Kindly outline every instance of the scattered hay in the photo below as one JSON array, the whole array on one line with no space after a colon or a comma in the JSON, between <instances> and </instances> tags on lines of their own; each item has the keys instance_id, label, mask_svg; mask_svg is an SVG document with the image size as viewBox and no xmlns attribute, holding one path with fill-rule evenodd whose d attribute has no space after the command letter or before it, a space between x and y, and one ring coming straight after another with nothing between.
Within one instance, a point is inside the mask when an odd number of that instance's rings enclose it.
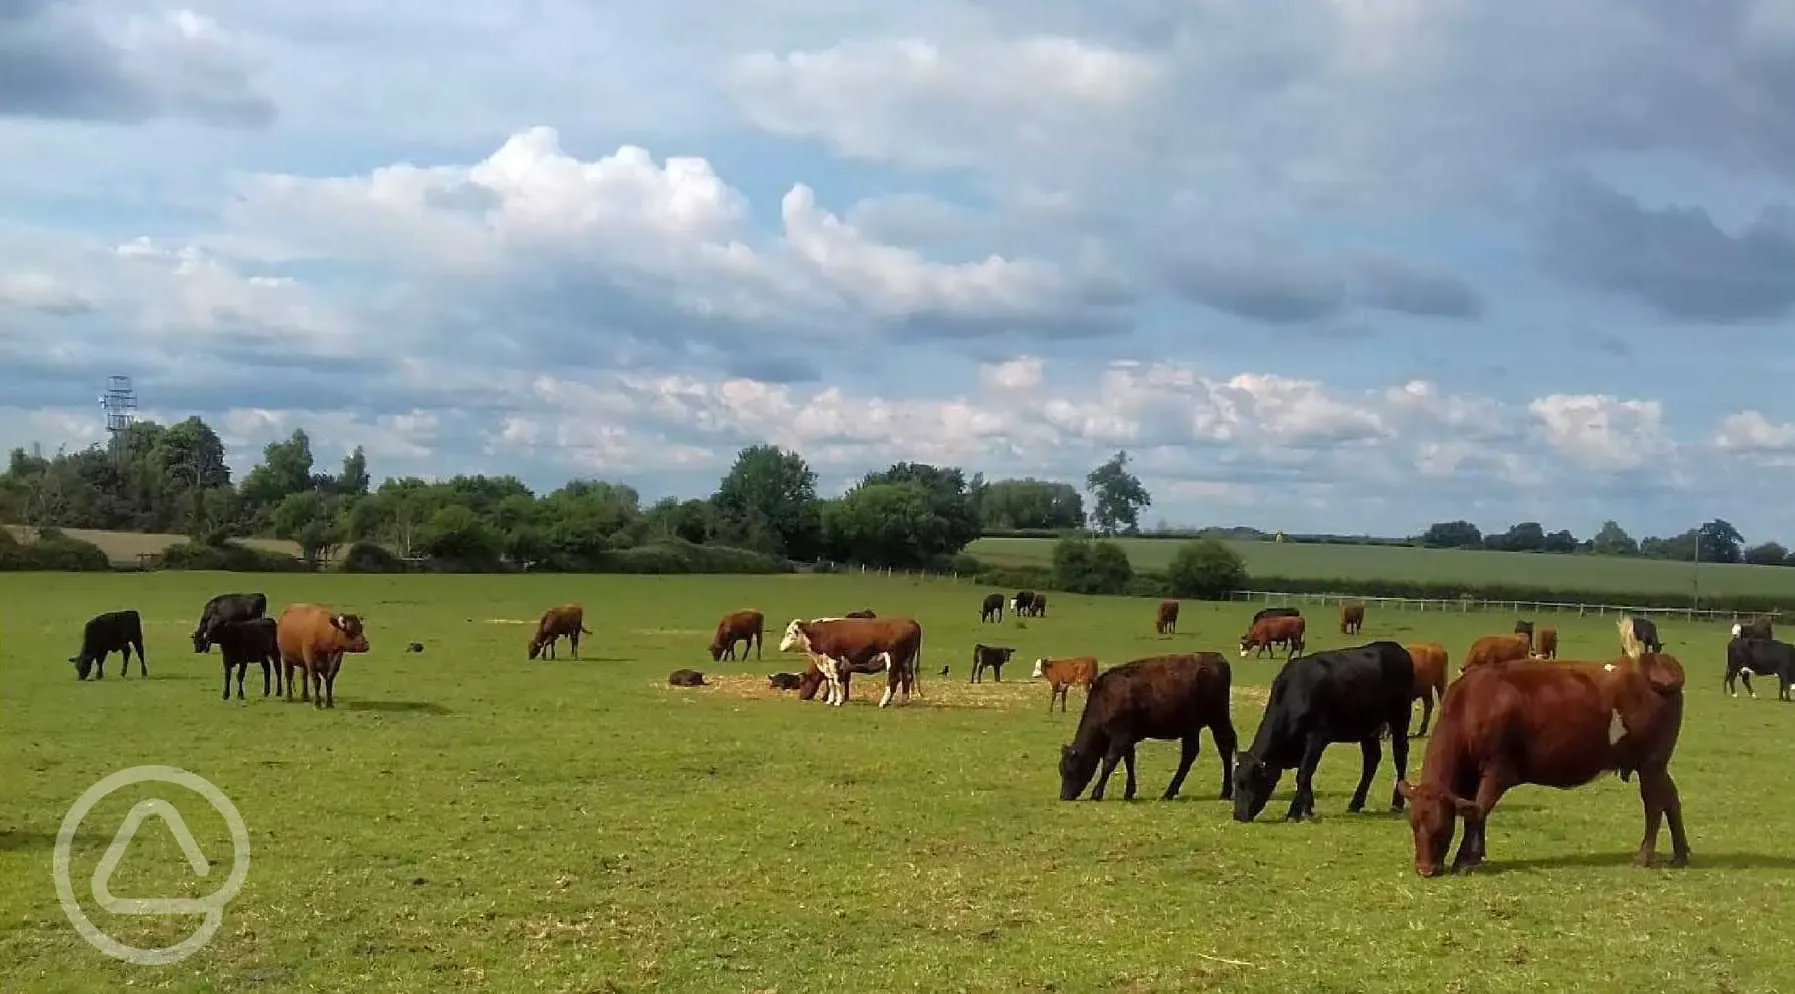
<instances>
[{"instance_id":1,"label":"scattered hay","mask_svg":"<svg viewBox=\"0 0 1795 994\"><path fill-rule=\"evenodd\" d=\"M480 619L481 623L490 624L528 625L533 626L537 624L539 619L488 618L486 619Z\"/></svg>"},{"instance_id":2,"label":"scattered hay","mask_svg":"<svg viewBox=\"0 0 1795 994\"><path fill-rule=\"evenodd\" d=\"M912 696L908 707L984 710L1044 710L1051 693L1046 681L1029 678L968 684L964 678L925 676L920 683L923 697ZM650 685L665 691L706 692L741 700L797 700L797 692L774 690L767 685L767 674L780 671L771 668L765 673L705 673L706 686L694 688L668 686L664 676ZM851 680L848 706L876 706L886 687L885 675L857 675ZM1237 686L1232 690L1235 708L1262 706L1267 696L1266 688ZM1074 689L1067 707L1068 712L1075 713L1082 707L1081 690Z\"/></svg>"},{"instance_id":3,"label":"scattered hay","mask_svg":"<svg viewBox=\"0 0 1795 994\"><path fill-rule=\"evenodd\" d=\"M668 637L689 637L708 638L715 633L712 629L685 629L658 628L654 629L631 629L628 634L651 638Z\"/></svg>"}]
</instances>

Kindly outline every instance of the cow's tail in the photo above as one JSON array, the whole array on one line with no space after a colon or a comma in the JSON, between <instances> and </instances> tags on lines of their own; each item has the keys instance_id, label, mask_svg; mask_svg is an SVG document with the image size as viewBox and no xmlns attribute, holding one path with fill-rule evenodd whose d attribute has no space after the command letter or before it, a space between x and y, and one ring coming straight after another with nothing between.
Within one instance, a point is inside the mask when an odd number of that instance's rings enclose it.
<instances>
[{"instance_id":1,"label":"cow's tail","mask_svg":"<svg viewBox=\"0 0 1795 994\"><path fill-rule=\"evenodd\" d=\"M922 635L919 629L918 639L914 651L911 656L910 666L911 670L909 682L913 693L918 697L922 696L920 684L920 676L922 668Z\"/></svg>"},{"instance_id":2,"label":"cow's tail","mask_svg":"<svg viewBox=\"0 0 1795 994\"><path fill-rule=\"evenodd\" d=\"M1623 616L1617 623L1617 627L1623 652L1628 658L1638 660L1642 654L1643 648L1637 637L1634 628L1634 619L1630 616Z\"/></svg>"},{"instance_id":3,"label":"cow's tail","mask_svg":"<svg viewBox=\"0 0 1795 994\"><path fill-rule=\"evenodd\" d=\"M582 634L593 634L593 632L585 627L582 622L579 629Z\"/></svg>"}]
</instances>

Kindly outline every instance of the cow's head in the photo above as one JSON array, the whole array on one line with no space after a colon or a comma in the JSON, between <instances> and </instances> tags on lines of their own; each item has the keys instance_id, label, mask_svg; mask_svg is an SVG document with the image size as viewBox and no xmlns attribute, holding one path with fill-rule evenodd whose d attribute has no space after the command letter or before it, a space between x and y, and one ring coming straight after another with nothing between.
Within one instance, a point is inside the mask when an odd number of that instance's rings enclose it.
<instances>
[{"instance_id":1,"label":"cow's head","mask_svg":"<svg viewBox=\"0 0 1795 994\"><path fill-rule=\"evenodd\" d=\"M1098 751L1089 747L1081 748L1074 744L1063 746L1059 763L1059 772L1061 780L1060 795L1061 801L1071 801L1079 798L1094 775L1101 757Z\"/></svg>"},{"instance_id":2,"label":"cow's head","mask_svg":"<svg viewBox=\"0 0 1795 994\"><path fill-rule=\"evenodd\" d=\"M809 634L804 622L798 619L793 619L789 624L779 644L780 652L791 652L801 650L808 652L810 647Z\"/></svg>"},{"instance_id":3,"label":"cow's head","mask_svg":"<svg viewBox=\"0 0 1795 994\"><path fill-rule=\"evenodd\" d=\"M987 647L987 652L996 656L996 662L1001 665L1009 662L1015 650L1013 647Z\"/></svg>"},{"instance_id":4,"label":"cow's head","mask_svg":"<svg viewBox=\"0 0 1795 994\"><path fill-rule=\"evenodd\" d=\"M1048 660L1045 658L1039 658L1035 661L1031 676L1037 679L1044 677L1044 666Z\"/></svg>"},{"instance_id":5,"label":"cow's head","mask_svg":"<svg viewBox=\"0 0 1795 994\"><path fill-rule=\"evenodd\" d=\"M344 645L342 651L353 653L365 653L369 651L369 644L364 631L362 618L355 614L338 614L330 617L330 626L341 635Z\"/></svg>"},{"instance_id":6,"label":"cow's head","mask_svg":"<svg viewBox=\"0 0 1795 994\"><path fill-rule=\"evenodd\" d=\"M1731 628L1731 637L1736 639L1740 637L1742 630L1742 625L1739 623L1734 623Z\"/></svg>"},{"instance_id":7,"label":"cow's head","mask_svg":"<svg viewBox=\"0 0 1795 994\"><path fill-rule=\"evenodd\" d=\"M708 648L710 656L713 662L720 661L725 649L724 636L720 633L714 637Z\"/></svg>"},{"instance_id":8,"label":"cow's head","mask_svg":"<svg viewBox=\"0 0 1795 994\"><path fill-rule=\"evenodd\" d=\"M1242 657L1247 657L1253 644L1253 634L1250 632L1241 636L1239 640L1239 655Z\"/></svg>"},{"instance_id":9,"label":"cow's head","mask_svg":"<svg viewBox=\"0 0 1795 994\"><path fill-rule=\"evenodd\" d=\"M79 655L75 657L70 657L68 661L73 665L77 673L78 679L83 681L87 679L93 667L93 660L85 655Z\"/></svg>"},{"instance_id":10,"label":"cow's head","mask_svg":"<svg viewBox=\"0 0 1795 994\"><path fill-rule=\"evenodd\" d=\"M1233 772L1234 796L1233 817L1237 822L1250 822L1262 812L1281 778L1283 770L1265 763L1251 752L1237 753L1235 768Z\"/></svg>"},{"instance_id":11,"label":"cow's head","mask_svg":"<svg viewBox=\"0 0 1795 994\"><path fill-rule=\"evenodd\" d=\"M209 649L211 643L207 633L203 629L194 631L192 638L195 654L201 654L206 653Z\"/></svg>"},{"instance_id":12,"label":"cow's head","mask_svg":"<svg viewBox=\"0 0 1795 994\"><path fill-rule=\"evenodd\" d=\"M1474 817L1480 812L1476 803L1443 789L1424 783L1412 785L1405 780L1398 780L1397 791L1409 802L1408 816L1415 843L1414 863L1417 874L1424 877L1438 876L1443 870L1443 864L1454 835L1458 816Z\"/></svg>"}]
</instances>

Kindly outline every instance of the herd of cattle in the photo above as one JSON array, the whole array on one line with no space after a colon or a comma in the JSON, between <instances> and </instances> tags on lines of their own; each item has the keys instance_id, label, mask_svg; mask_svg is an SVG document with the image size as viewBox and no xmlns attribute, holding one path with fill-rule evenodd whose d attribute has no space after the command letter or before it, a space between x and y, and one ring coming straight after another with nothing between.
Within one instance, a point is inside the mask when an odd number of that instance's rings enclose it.
<instances>
[{"instance_id":1,"label":"herd of cattle","mask_svg":"<svg viewBox=\"0 0 1795 994\"><path fill-rule=\"evenodd\" d=\"M1636 862L1653 863L1661 821L1669 824L1675 866L1689 856L1677 788L1668 771L1682 722L1685 674L1648 619L1625 616L1618 623L1621 654L1611 661L1557 661L1557 631L1520 620L1511 634L1483 636L1472 644L1448 687L1449 656L1443 644L1378 641L1347 648L1305 653L1305 620L1296 608L1272 607L1258 611L1237 645L1242 658L1283 646L1287 658L1272 683L1253 743L1241 752L1231 715L1231 666L1220 652L1160 654L1101 670L1095 657L1038 658L1031 675L1048 683L1063 712L1070 687L1085 687L1087 698L1071 742L1060 752L1060 798L1101 800L1117 763L1125 765L1125 799L1136 796L1135 747L1142 739L1179 740L1181 759L1162 797L1174 799L1198 756L1200 732L1208 730L1221 761L1220 795L1243 823L1258 817L1285 772L1295 770L1295 790L1286 819L1314 818L1313 775L1328 744L1358 743L1364 765L1347 810L1362 810L1388 737L1396 774L1391 810L1408 810L1418 874L1439 875L1460 816L1466 831L1450 867L1460 872L1484 861L1486 820L1505 791L1529 782L1568 790L1613 770L1624 782L1637 775L1646 825ZM234 668L240 701L248 665L262 665L265 695L284 691L290 702L295 681L315 707L334 707L334 685L345 655L370 651L360 615L295 603L271 619L261 593L234 593L208 600L191 638L196 653L221 649L227 701ZM846 702L852 674L888 674L880 708L920 693L922 628L916 620L864 612L789 622L777 649L806 655L805 672L770 674L768 686L838 706ZM1774 640L1769 618L1733 625L1723 686L1732 695L1737 677L1754 698L1749 677L1775 675L1785 701L1795 680L1795 646ZM106 656L121 651L126 675L133 649L147 677L141 618L133 609L102 614L86 622L80 654L71 658L79 679L103 678ZM722 618L708 647L713 662L762 655L764 615L745 609ZM545 611L528 643L528 659L551 658L564 636L576 660L584 627L582 606L569 603ZM1006 605L1014 616L1045 617L1046 597L1023 590L1008 601L993 593L981 603L981 621L1001 621ZM1437 701L1439 711L1417 782L1408 781L1409 724L1415 700L1424 704L1418 736L1426 736ZM976 644L970 682L999 679L1013 648ZM1175 633L1179 603L1168 599L1156 607L1155 633ZM1341 608L1340 632L1353 635L1364 625L1364 605L1350 601ZM683 668L668 677L674 686L702 686L703 673Z\"/></svg>"}]
</instances>

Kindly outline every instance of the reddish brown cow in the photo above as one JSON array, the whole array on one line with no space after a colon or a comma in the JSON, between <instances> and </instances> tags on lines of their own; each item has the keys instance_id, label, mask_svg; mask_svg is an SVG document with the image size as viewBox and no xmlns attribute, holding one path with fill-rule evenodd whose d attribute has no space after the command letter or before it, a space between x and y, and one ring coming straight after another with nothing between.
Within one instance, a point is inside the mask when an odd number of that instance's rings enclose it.
<instances>
[{"instance_id":1,"label":"reddish brown cow","mask_svg":"<svg viewBox=\"0 0 1795 994\"><path fill-rule=\"evenodd\" d=\"M1293 658L1303 651L1306 626L1305 620L1299 616L1268 616L1254 621L1248 633L1241 637L1239 647L1241 657L1247 656L1250 650L1257 649L1254 656L1267 654L1274 644L1283 643L1288 645L1288 658Z\"/></svg>"},{"instance_id":2,"label":"reddish brown cow","mask_svg":"<svg viewBox=\"0 0 1795 994\"><path fill-rule=\"evenodd\" d=\"M593 634L583 626L583 607L577 603L568 603L548 609L540 619L537 630L530 640L528 648L528 658L534 660L546 653L546 659L556 659L555 648L559 638L564 636L569 639L573 658L579 659L579 643L581 634Z\"/></svg>"},{"instance_id":3,"label":"reddish brown cow","mask_svg":"<svg viewBox=\"0 0 1795 994\"><path fill-rule=\"evenodd\" d=\"M277 622L277 642L286 681L286 698L290 703L296 671L304 671L301 700L311 699L315 707L334 707L334 682L346 653L367 653L369 649L362 618L355 614L338 614L322 606L311 604L291 604L283 611Z\"/></svg>"},{"instance_id":4,"label":"reddish brown cow","mask_svg":"<svg viewBox=\"0 0 1795 994\"><path fill-rule=\"evenodd\" d=\"M906 703L913 691L920 695L917 679L920 663L922 632L920 624L913 619L898 617L851 619L829 618L791 621L780 643L780 651L804 651L819 670L829 689L829 702L838 706L845 701L845 689L840 678L843 668L850 672L888 672L888 686L879 706L886 707L900 691Z\"/></svg>"},{"instance_id":5,"label":"reddish brown cow","mask_svg":"<svg viewBox=\"0 0 1795 994\"><path fill-rule=\"evenodd\" d=\"M1414 666L1411 707L1414 699L1423 703L1423 716L1417 736L1425 736L1432 717L1436 699L1443 699L1446 689L1446 676L1449 663L1448 651L1440 643L1417 643L1406 646Z\"/></svg>"},{"instance_id":6,"label":"reddish brown cow","mask_svg":"<svg viewBox=\"0 0 1795 994\"><path fill-rule=\"evenodd\" d=\"M735 660L735 647L738 642L745 642L741 657L744 661L749 647L755 650L757 660L762 658L761 651L764 626L764 617L761 611L746 609L730 613L721 619L709 647L709 652L714 662L723 659Z\"/></svg>"},{"instance_id":7,"label":"reddish brown cow","mask_svg":"<svg viewBox=\"0 0 1795 994\"><path fill-rule=\"evenodd\" d=\"M1531 655L1535 658L1547 660L1556 659L1558 648L1558 634L1554 628L1542 628L1537 633Z\"/></svg>"},{"instance_id":8,"label":"reddish brown cow","mask_svg":"<svg viewBox=\"0 0 1795 994\"><path fill-rule=\"evenodd\" d=\"M1365 607L1362 602L1353 601L1343 603L1341 607L1340 624L1340 630L1342 634L1355 634L1361 630L1364 618Z\"/></svg>"},{"instance_id":9,"label":"reddish brown cow","mask_svg":"<svg viewBox=\"0 0 1795 994\"><path fill-rule=\"evenodd\" d=\"M1528 658L1531 651L1531 633L1520 635L1492 635L1479 638L1470 647L1460 667L1461 675L1474 668L1490 664Z\"/></svg>"},{"instance_id":10,"label":"reddish brown cow","mask_svg":"<svg viewBox=\"0 0 1795 994\"><path fill-rule=\"evenodd\" d=\"M1051 688L1049 707L1050 713L1055 699L1059 700L1063 714L1066 709L1066 702L1071 686L1083 686L1087 693L1087 701L1091 686L1098 674L1098 663L1095 658L1086 656L1061 659L1038 658L1031 675L1035 678L1048 680Z\"/></svg>"},{"instance_id":11,"label":"reddish brown cow","mask_svg":"<svg viewBox=\"0 0 1795 994\"><path fill-rule=\"evenodd\" d=\"M1683 717L1685 673L1679 661L1666 654L1646 654L1636 660L1622 659L1611 663L1518 661L1472 669L1452 685L1442 703L1440 720L1428 745L1419 784L1397 786L1409 801L1416 873L1428 878L1439 874L1459 816L1465 817L1466 832L1451 866L1454 873L1472 869L1485 860L1487 820L1503 794L1516 785L1531 784L1568 789L1588 784L1607 771L1618 771L1623 781L1637 771L1646 829L1634 863L1651 865L1661 822L1668 819L1673 849L1672 866L1686 865L1689 855L1678 790L1668 771Z\"/></svg>"},{"instance_id":12,"label":"reddish brown cow","mask_svg":"<svg viewBox=\"0 0 1795 994\"><path fill-rule=\"evenodd\" d=\"M1157 635L1174 634L1181 604L1176 600L1163 600L1158 606L1155 625Z\"/></svg>"},{"instance_id":13,"label":"reddish brown cow","mask_svg":"<svg viewBox=\"0 0 1795 994\"><path fill-rule=\"evenodd\" d=\"M1136 792L1135 763L1136 743L1145 738L1180 740L1180 762L1161 799L1174 799L1198 755L1200 730L1209 729L1220 759L1222 800L1233 796L1232 761L1239 741L1230 716L1231 669L1219 652L1154 656L1122 664L1106 671L1092 684L1073 741L1062 749L1059 766L1061 800L1075 800L1096 773L1091 799L1100 801L1118 760L1125 764L1126 780L1123 800L1132 800Z\"/></svg>"}]
</instances>

